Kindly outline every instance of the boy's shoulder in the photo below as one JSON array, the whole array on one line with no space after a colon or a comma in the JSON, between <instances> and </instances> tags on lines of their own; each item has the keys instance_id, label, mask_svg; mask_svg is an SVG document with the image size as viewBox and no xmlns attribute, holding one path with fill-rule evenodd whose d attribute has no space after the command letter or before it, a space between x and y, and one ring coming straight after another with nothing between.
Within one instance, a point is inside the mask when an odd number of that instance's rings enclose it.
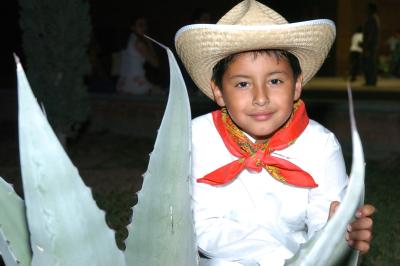
<instances>
[{"instance_id":1,"label":"boy's shoulder","mask_svg":"<svg viewBox=\"0 0 400 266\"><path fill-rule=\"evenodd\" d=\"M333 135L333 133L328 129L324 126L318 122L312 119L309 119L309 123L306 129L309 134L316 134L329 135Z\"/></svg>"},{"instance_id":2,"label":"boy's shoulder","mask_svg":"<svg viewBox=\"0 0 400 266\"><path fill-rule=\"evenodd\" d=\"M192 130L197 129L205 127L214 127L214 124L212 116L212 112L210 112L193 118L191 123L192 125Z\"/></svg>"},{"instance_id":3,"label":"boy's shoulder","mask_svg":"<svg viewBox=\"0 0 400 266\"><path fill-rule=\"evenodd\" d=\"M310 119L308 125L304 131L295 142L298 145L304 145L310 149L316 149L314 150L324 149L328 147L336 149L341 147L334 133L316 121L311 119Z\"/></svg>"},{"instance_id":4,"label":"boy's shoulder","mask_svg":"<svg viewBox=\"0 0 400 266\"><path fill-rule=\"evenodd\" d=\"M205 142L208 143L221 141L218 139L220 139L219 134L214 124L213 118L212 116L212 112L205 114L192 119L191 125L192 135L192 141L196 143L201 143Z\"/></svg>"}]
</instances>

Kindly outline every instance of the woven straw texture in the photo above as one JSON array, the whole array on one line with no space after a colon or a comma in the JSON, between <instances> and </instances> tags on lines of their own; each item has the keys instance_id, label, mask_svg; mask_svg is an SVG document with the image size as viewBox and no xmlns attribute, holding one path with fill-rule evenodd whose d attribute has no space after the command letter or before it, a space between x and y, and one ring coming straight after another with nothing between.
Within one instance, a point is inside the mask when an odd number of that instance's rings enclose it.
<instances>
[{"instance_id":1,"label":"woven straw texture","mask_svg":"<svg viewBox=\"0 0 400 266\"><path fill-rule=\"evenodd\" d=\"M210 86L210 82L212 74L212 69L218 61L231 54L245 51L265 49L280 49L289 51L298 58L303 74L303 85L309 81L318 71L325 59L335 38L335 26L331 20L315 20L296 23L289 23L280 15L266 6L253 0L247 0L238 4L222 17L217 24L197 24L185 26L178 31L175 37L176 51L194 82L209 98L214 99Z\"/></svg>"}]
</instances>

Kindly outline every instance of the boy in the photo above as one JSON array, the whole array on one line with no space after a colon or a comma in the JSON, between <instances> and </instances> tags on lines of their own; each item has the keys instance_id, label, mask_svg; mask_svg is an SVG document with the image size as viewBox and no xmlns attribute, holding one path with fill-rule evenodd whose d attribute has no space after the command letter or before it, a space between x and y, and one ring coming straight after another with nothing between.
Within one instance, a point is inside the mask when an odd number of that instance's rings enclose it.
<instances>
[{"instance_id":1,"label":"boy","mask_svg":"<svg viewBox=\"0 0 400 266\"><path fill-rule=\"evenodd\" d=\"M178 54L192 78L202 92L217 103L221 109L194 119L192 123L192 142L193 210L199 250L208 259L201 261L202 265L281 265L297 251L300 243L306 242L316 231L320 230L333 213L344 193L348 180L340 146L334 135L315 121L308 119L304 104L300 99L302 87L315 74L322 64L335 37L335 26L330 20L320 20L289 24L284 18L269 8L253 0L240 2L215 24L190 25L178 30L175 40ZM364 253L368 251L371 237L373 206L365 205L357 213L357 220L351 224L346 237L350 245Z\"/></svg>"}]
</instances>

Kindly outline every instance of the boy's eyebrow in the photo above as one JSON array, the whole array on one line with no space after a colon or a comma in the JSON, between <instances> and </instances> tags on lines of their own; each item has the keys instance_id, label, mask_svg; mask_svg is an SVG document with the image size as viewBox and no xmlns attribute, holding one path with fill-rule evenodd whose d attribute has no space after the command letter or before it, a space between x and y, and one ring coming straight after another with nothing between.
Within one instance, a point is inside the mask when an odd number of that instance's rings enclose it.
<instances>
[{"instance_id":1,"label":"boy's eyebrow","mask_svg":"<svg viewBox=\"0 0 400 266\"><path fill-rule=\"evenodd\" d=\"M269 76L277 74L281 74L288 75L290 74L286 71L284 70L275 70L277 71L272 71L267 73L266 75ZM240 78L249 78L252 76L250 75L242 74L238 74L236 75L232 75L228 77L229 79Z\"/></svg>"},{"instance_id":2,"label":"boy's eyebrow","mask_svg":"<svg viewBox=\"0 0 400 266\"><path fill-rule=\"evenodd\" d=\"M281 74L289 75L289 73L287 71L283 70L276 70L278 71L273 71L268 73L268 75Z\"/></svg>"},{"instance_id":3,"label":"boy's eyebrow","mask_svg":"<svg viewBox=\"0 0 400 266\"><path fill-rule=\"evenodd\" d=\"M242 74L238 74L236 75L232 75L228 76L229 79L240 78L248 78L251 76L249 75Z\"/></svg>"}]
</instances>

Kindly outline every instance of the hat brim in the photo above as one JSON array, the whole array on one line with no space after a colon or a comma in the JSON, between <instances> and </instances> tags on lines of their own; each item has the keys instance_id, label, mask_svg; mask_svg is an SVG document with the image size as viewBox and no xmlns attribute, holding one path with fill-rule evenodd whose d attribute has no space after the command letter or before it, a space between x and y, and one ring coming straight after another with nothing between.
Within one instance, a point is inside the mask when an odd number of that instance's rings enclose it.
<instances>
[{"instance_id":1,"label":"hat brim","mask_svg":"<svg viewBox=\"0 0 400 266\"><path fill-rule=\"evenodd\" d=\"M320 68L324 61L335 38L336 31L334 23L330 20L326 19L320 19L302 22L274 25L256 25L252 26L234 25L204 24L195 24L186 26L182 28L176 33L175 40L176 50L191 77L196 85L210 98L215 100L210 85L212 74L212 68L222 59L229 55L245 51L268 49L279 49L288 51L297 57L299 61L303 76L303 85L307 83L316 73Z\"/></svg>"}]
</instances>

